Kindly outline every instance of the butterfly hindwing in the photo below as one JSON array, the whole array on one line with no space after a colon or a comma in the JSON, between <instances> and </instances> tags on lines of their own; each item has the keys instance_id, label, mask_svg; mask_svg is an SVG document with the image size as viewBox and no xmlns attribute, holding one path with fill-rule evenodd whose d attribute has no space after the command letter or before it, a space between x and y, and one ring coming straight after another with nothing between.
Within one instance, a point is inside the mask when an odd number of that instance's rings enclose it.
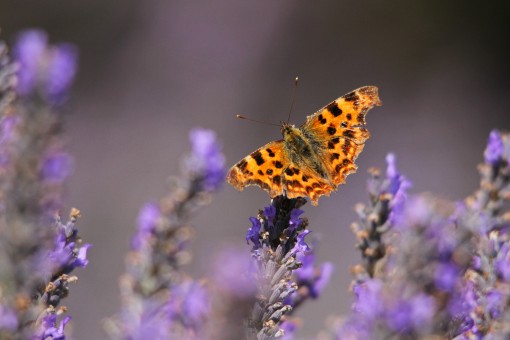
<instances>
[{"instance_id":1,"label":"butterfly hindwing","mask_svg":"<svg viewBox=\"0 0 510 340\"><path fill-rule=\"evenodd\" d=\"M357 144L354 140L343 137L335 137L327 142L327 146L328 152L325 160L324 161L325 166L331 177L335 186L345 183L346 176L352 173L356 172L357 166L354 162L363 149L365 144Z\"/></svg>"},{"instance_id":2,"label":"butterfly hindwing","mask_svg":"<svg viewBox=\"0 0 510 340\"><path fill-rule=\"evenodd\" d=\"M269 193L270 197L274 197L283 194L282 177L282 173L289 165L289 161L284 149L283 140L279 140L267 144L247 156L234 165L229 171L226 178L229 183L239 190L243 190L245 186L257 185Z\"/></svg>"},{"instance_id":3,"label":"butterfly hindwing","mask_svg":"<svg viewBox=\"0 0 510 340\"><path fill-rule=\"evenodd\" d=\"M292 198L308 196L312 204L317 206L319 197L323 195L328 195L335 188L330 184L307 167L298 168L295 164L291 163L288 168L287 167L283 173L283 179L282 183L285 189L286 195L288 198Z\"/></svg>"}]
</instances>

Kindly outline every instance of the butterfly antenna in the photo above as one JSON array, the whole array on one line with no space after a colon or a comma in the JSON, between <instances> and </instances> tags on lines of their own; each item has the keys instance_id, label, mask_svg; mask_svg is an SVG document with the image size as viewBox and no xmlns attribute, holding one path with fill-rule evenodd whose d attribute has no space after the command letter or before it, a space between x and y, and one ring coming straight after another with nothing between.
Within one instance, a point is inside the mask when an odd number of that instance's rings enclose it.
<instances>
[{"instance_id":1,"label":"butterfly antenna","mask_svg":"<svg viewBox=\"0 0 510 340\"><path fill-rule=\"evenodd\" d=\"M248 118L239 114L237 114L236 117L237 118L246 120L258 123L268 125L279 126L281 125L273 123L262 121L257 120L249 118Z\"/></svg>"},{"instance_id":2,"label":"butterfly antenna","mask_svg":"<svg viewBox=\"0 0 510 340\"><path fill-rule=\"evenodd\" d=\"M299 80L300 79L296 76L294 81L293 94L290 109L288 115L287 123L289 123L291 114L294 104L296 96L297 88Z\"/></svg>"}]
</instances>

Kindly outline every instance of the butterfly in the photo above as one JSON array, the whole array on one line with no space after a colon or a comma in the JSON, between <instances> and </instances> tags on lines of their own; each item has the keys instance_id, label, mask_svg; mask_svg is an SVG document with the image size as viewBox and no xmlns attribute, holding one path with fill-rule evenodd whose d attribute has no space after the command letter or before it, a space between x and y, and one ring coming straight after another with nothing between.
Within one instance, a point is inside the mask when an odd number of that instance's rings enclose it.
<instances>
[{"instance_id":1,"label":"butterfly","mask_svg":"<svg viewBox=\"0 0 510 340\"><path fill-rule=\"evenodd\" d=\"M374 86L365 86L344 95L308 117L303 125L298 128L285 122L280 123L283 139L271 142L258 149L235 164L227 173L226 180L237 189L241 191L247 186L256 185L267 191L271 198L282 195L289 198L308 197L313 205L318 205L318 198L323 195L327 196L341 184L345 183L346 176L356 171L357 165L353 163L363 149L365 141L371 136L365 126L365 115L374 106L382 105L378 95L378 88Z\"/></svg>"}]
</instances>

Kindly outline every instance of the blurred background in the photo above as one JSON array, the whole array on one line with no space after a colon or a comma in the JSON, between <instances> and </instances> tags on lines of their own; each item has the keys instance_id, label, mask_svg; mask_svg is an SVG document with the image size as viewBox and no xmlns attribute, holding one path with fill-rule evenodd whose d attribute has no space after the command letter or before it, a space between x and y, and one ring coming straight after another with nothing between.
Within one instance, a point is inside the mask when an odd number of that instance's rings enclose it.
<instances>
[{"instance_id":1,"label":"blurred background","mask_svg":"<svg viewBox=\"0 0 510 340\"><path fill-rule=\"evenodd\" d=\"M476 1L328 1L243 1L87 0L0 1L1 38L12 44L18 31L35 26L48 31L52 42L69 41L80 47L80 71L70 103L67 124L69 147L77 162L68 190L68 204L81 210L80 232L86 242L92 243L89 267L78 272L79 280L67 301L76 339L106 338L99 322L117 312L119 304L117 278L123 271L123 261L141 204L165 195L168 175L178 174L181 155L189 150L188 131L197 126L214 129L222 141L229 166L268 141L280 138L279 128L234 119L236 112L258 119L275 122L285 120L290 105L293 79L299 75L300 83L291 121L299 126L307 116L337 97L363 85L377 85L384 105L369 112L367 120L372 136L358 160L359 170L330 198L322 198L318 207L304 206L305 214L315 235L321 239L317 252L319 260L335 262L336 273L320 300L307 302L296 314L304 319L299 338L310 338L322 328L329 314L346 314L351 304L348 288L351 279L349 268L360 260L349 225L357 219L352 207L358 202L366 202L365 183L369 166L383 167L386 153L396 152L401 170L414 183L413 192L430 191L449 199L460 199L471 193L478 185L477 163L481 161L486 139L492 128L510 129L510 38L510 2L497 0L484 5ZM198 234L193 244L194 262L187 270L197 277L211 270L212 254L227 247L239 247L249 251L244 239L249 217L270 203L265 191L252 187L240 193L227 185L193 221Z\"/></svg>"}]
</instances>

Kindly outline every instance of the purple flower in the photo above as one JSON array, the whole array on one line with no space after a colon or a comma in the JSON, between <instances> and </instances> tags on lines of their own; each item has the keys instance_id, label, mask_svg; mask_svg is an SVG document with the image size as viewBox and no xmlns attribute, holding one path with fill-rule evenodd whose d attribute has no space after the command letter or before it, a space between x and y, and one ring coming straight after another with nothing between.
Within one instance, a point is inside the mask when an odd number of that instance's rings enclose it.
<instances>
[{"instance_id":1,"label":"purple flower","mask_svg":"<svg viewBox=\"0 0 510 340\"><path fill-rule=\"evenodd\" d=\"M321 264L320 271L320 275L318 279L317 278L313 286L313 291L315 292L315 296L319 296L327 285L328 285L332 275L334 271L334 267L332 263L328 262Z\"/></svg>"},{"instance_id":2,"label":"purple flower","mask_svg":"<svg viewBox=\"0 0 510 340\"><path fill-rule=\"evenodd\" d=\"M393 198L391 204L390 220L393 224L396 219L395 215L399 214L403 208L403 207L408 189L412 186L411 182L398 172L396 164L396 158L394 154L391 153L386 156L387 167L386 174L386 178L384 191L390 193Z\"/></svg>"},{"instance_id":3,"label":"purple flower","mask_svg":"<svg viewBox=\"0 0 510 340\"><path fill-rule=\"evenodd\" d=\"M257 283L252 277L257 270L254 261L242 251L231 249L224 251L219 255L214 264L214 271L213 276L216 287L221 291L225 291L230 295L236 295L239 297L251 297L256 293Z\"/></svg>"},{"instance_id":4,"label":"purple flower","mask_svg":"<svg viewBox=\"0 0 510 340\"><path fill-rule=\"evenodd\" d=\"M79 267L83 268L87 266L89 261L88 262L87 255L88 249L93 246L90 244L83 244L79 249L76 256L74 263L73 262L74 267Z\"/></svg>"},{"instance_id":5,"label":"purple flower","mask_svg":"<svg viewBox=\"0 0 510 340\"><path fill-rule=\"evenodd\" d=\"M14 311L9 308L4 306L0 304L0 335L2 331L2 330L11 331L15 331L18 326L18 320L16 315Z\"/></svg>"},{"instance_id":6,"label":"purple flower","mask_svg":"<svg viewBox=\"0 0 510 340\"><path fill-rule=\"evenodd\" d=\"M131 243L134 250L139 250L146 245L149 238L152 234L156 226L158 221L161 217L161 212L159 206L155 203L151 202L145 204L140 211L138 218L138 227L137 232L133 238Z\"/></svg>"},{"instance_id":7,"label":"purple flower","mask_svg":"<svg viewBox=\"0 0 510 340\"><path fill-rule=\"evenodd\" d=\"M495 260L494 265L496 271L506 282L510 282L510 245L508 242L503 244L497 253L497 256Z\"/></svg>"},{"instance_id":8,"label":"purple flower","mask_svg":"<svg viewBox=\"0 0 510 340\"><path fill-rule=\"evenodd\" d=\"M18 92L22 95L26 95L32 92L37 83L42 60L46 50L47 42L47 36L42 30L28 30L20 33L13 51L15 59L17 60L20 66L18 74Z\"/></svg>"},{"instance_id":9,"label":"purple flower","mask_svg":"<svg viewBox=\"0 0 510 340\"><path fill-rule=\"evenodd\" d=\"M299 234L298 234L296 243L290 253L295 254L304 253L310 251L310 247L308 245L304 240L304 238L312 231L308 230L304 230Z\"/></svg>"},{"instance_id":10,"label":"purple flower","mask_svg":"<svg viewBox=\"0 0 510 340\"><path fill-rule=\"evenodd\" d=\"M314 277L315 256L313 252L307 253L298 253L295 258L302 263L302 266L295 271L299 282L303 282L312 281Z\"/></svg>"},{"instance_id":11,"label":"purple flower","mask_svg":"<svg viewBox=\"0 0 510 340\"><path fill-rule=\"evenodd\" d=\"M210 309L210 300L209 295L203 286L193 281L187 281L177 286L173 287L171 297L168 303L167 313L170 319L178 319L185 323L186 327L199 328L205 319Z\"/></svg>"},{"instance_id":12,"label":"purple flower","mask_svg":"<svg viewBox=\"0 0 510 340\"><path fill-rule=\"evenodd\" d=\"M219 188L224 181L225 171L224 165L225 163L225 158L217 141L215 133L211 130L197 128L192 130L189 136L192 146L192 157L190 161L189 168L190 170L198 173L202 178L203 183L202 184L204 190L209 191L213 191Z\"/></svg>"},{"instance_id":13,"label":"purple flower","mask_svg":"<svg viewBox=\"0 0 510 340\"><path fill-rule=\"evenodd\" d=\"M411 329L412 322L411 313L411 307L408 302L404 300L399 299L395 301L392 301L386 309L386 322L388 326L394 330L399 332L408 331Z\"/></svg>"},{"instance_id":14,"label":"purple flower","mask_svg":"<svg viewBox=\"0 0 510 340\"><path fill-rule=\"evenodd\" d=\"M268 225L270 228L274 226L274 220L276 216L276 210L275 206L271 205L268 205L270 206L264 208L263 211L263 213L266 218Z\"/></svg>"},{"instance_id":15,"label":"purple flower","mask_svg":"<svg viewBox=\"0 0 510 340\"><path fill-rule=\"evenodd\" d=\"M282 331L283 329L283 335L278 339L285 340L293 340L296 332L298 328L298 325L294 322L290 320L286 320L281 323L280 328Z\"/></svg>"},{"instance_id":16,"label":"purple flower","mask_svg":"<svg viewBox=\"0 0 510 340\"><path fill-rule=\"evenodd\" d=\"M75 46L70 44L59 44L54 47L51 52L50 62L48 66L46 78L46 84L45 89L49 100L56 104L59 104L64 101L68 90L72 84L76 73L77 65L77 50Z\"/></svg>"},{"instance_id":17,"label":"purple flower","mask_svg":"<svg viewBox=\"0 0 510 340\"><path fill-rule=\"evenodd\" d=\"M449 263L441 263L436 266L435 272L435 285L440 289L446 291L451 291L455 286L456 282L460 279L459 274L459 270L456 265Z\"/></svg>"},{"instance_id":18,"label":"purple flower","mask_svg":"<svg viewBox=\"0 0 510 340\"><path fill-rule=\"evenodd\" d=\"M411 317L412 327L415 329L425 328L426 325L430 325L433 319L436 308L436 304L434 298L430 296L423 294L418 294L410 300L411 313Z\"/></svg>"},{"instance_id":19,"label":"purple flower","mask_svg":"<svg viewBox=\"0 0 510 340\"><path fill-rule=\"evenodd\" d=\"M487 302L487 309L489 313L490 313L492 318L496 319L499 318L503 310L504 310L506 297L499 291L496 289L490 289L492 290L488 291L486 296Z\"/></svg>"},{"instance_id":20,"label":"purple flower","mask_svg":"<svg viewBox=\"0 0 510 340\"><path fill-rule=\"evenodd\" d=\"M18 93L24 97L39 89L48 101L53 104L62 104L66 98L67 92L73 82L77 68L77 49L73 46L69 44L60 44L53 47L48 45L47 36L43 31L37 30L29 30L21 33L14 49L14 55L20 66L18 73Z\"/></svg>"},{"instance_id":21,"label":"purple flower","mask_svg":"<svg viewBox=\"0 0 510 340\"><path fill-rule=\"evenodd\" d=\"M3 115L0 121L0 144L3 144L11 140L14 133L20 121L20 117L13 115Z\"/></svg>"},{"instance_id":22,"label":"purple flower","mask_svg":"<svg viewBox=\"0 0 510 340\"><path fill-rule=\"evenodd\" d=\"M320 267L319 274L316 276L315 263L315 255L311 252L301 252L296 255L296 257L302 264L301 268L298 269L294 272L296 273L299 286L304 285L309 288L310 296L314 299L318 298L321 293L328 283L335 267L330 263L325 263Z\"/></svg>"},{"instance_id":23,"label":"purple flower","mask_svg":"<svg viewBox=\"0 0 510 340\"><path fill-rule=\"evenodd\" d=\"M501 158L503 153L504 147L503 141L500 134L497 130L493 130L490 134L488 140L487 146L484 152L485 162L494 165L499 162Z\"/></svg>"},{"instance_id":24,"label":"purple flower","mask_svg":"<svg viewBox=\"0 0 510 340\"><path fill-rule=\"evenodd\" d=\"M289 228L295 230L300 225L302 221L299 217L304 211L303 211L299 209L293 209L290 213Z\"/></svg>"},{"instance_id":25,"label":"purple flower","mask_svg":"<svg viewBox=\"0 0 510 340\"><path fill-rule=\"evenodd\" d=\"M419 294L411 298L405 299L398 298L393 301L386 312L386 321L389 327L397 331L403 331L418 330L426 328L430 324L433 319L435 311L435 303L434 298L424 294Z\"/></svg>"},{"instance_id":26,"label":"purple flower","mask_svg":"<svg viewBox=\"0 0 510 340\"><path fill-rule=\"evenodd\" d=\"M261 246L260 239L259 241L260 235L261 224L259 220L259 219L254 217L250 217L249 219L252 223L252 227L249 228L245 237L248 245L250 240L254 245L254 249L259 249Z\"/></svg>"},{"instance_id":27,"label":"purple flower","mask_svg":"<svg viewBox=\"0 0 510 340\"><path fill-rule=\"evenodd\" d=\"M64 340L65 338L64 328L71 319L72 318L68 316L62 319L62 321L57 326L57 314L51 313L44 317L42 322L40 331L36 339L44 340L48 339L57 340Z\"/></svg>"},{"instance_id":28,"label":"purple flower","mask_svg":"<svg viewBox=\"0 0 510 340\"><path fill-rule=\"evenodd\" d=\"M62 182L67 179L72 172L73 168L73 162L72 157L68 154L64 152L57 152L46 156L42 163L41 173L43 180L53 182Z\"/></svg>"},{"instance_id":29,"label":"purple flower","mask_svg":"<svg viewBox=\"0 0 510 340\"><path fill-rule=\"evenodd\" d=\"M353 287L354 292L356 295L356 301L353 307L353 309L359 313L369 321L379 317L384 310L384 303L382 297L382 291L383 287L382 282L376 279L366 280L363 284L358 284Z\"/></svg>"}]
</instances>

